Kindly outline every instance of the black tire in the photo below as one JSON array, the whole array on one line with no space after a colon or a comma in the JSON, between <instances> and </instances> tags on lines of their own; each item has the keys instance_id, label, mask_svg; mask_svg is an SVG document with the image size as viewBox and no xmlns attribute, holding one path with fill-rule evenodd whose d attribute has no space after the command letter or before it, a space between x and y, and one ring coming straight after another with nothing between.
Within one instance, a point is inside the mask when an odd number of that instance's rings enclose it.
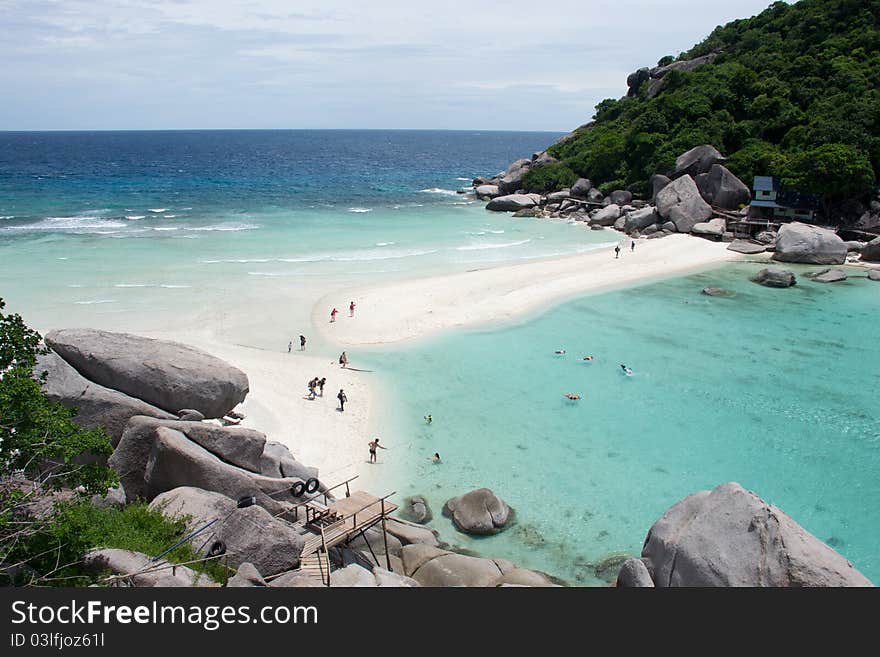
<instances>
[{"instance_id":1,"label":"black tire","mask_svg":"<svg viewBox=\"0 0 880 657\"><path fill-rule=\"evenodd\" d=\"M310 494L316 492L320 485L318 478L311 478L306 481L305 488L305 492Z\"/></svg>"},{"instance_id":2,"label":"black tire","mask_svg":"<svg viewBox=\"0 0 880 657\"><path fill-rule=\"evenodd\" d=\"M305 492L306 488L306 483L299 481L292 485L290 492L294 498L298 498L302 496Z\"/></svg>"}]
</instances>

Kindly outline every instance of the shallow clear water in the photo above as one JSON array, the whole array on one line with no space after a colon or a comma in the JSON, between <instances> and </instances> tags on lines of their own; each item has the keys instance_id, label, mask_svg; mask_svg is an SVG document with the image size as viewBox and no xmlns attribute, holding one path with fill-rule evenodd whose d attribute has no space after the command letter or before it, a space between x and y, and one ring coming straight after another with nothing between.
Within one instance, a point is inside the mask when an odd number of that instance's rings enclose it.
<instances>
[{"instance_id":1,"label":"shallow clear water","mask_svg":"<svg viewBox=\"0 0 880 657\"><path fill-rule=\"evenodd\" d=\"M783 509L804 527L842 553L873 581L880 582L880 559L875 548L880 540L880 423L875 412L880 356L880 285L859 277L832 287L801 278L795 289L765 289L746 280L757 265L735 265L724 269L572 301L521 324L501 329L451 334L413 347L370 355L388 391L389 412L383 475L393 478L401 495L425 494L435 513L435 524L447 542L553 573L573 583L597 584L595 565L617 552L638 555L650 525L673 503L692 492L734 480ZM516 525L499 535L472 539L456 531L440 511L446 499L483 485L492 489L516 509ZM711 298L699 293L706 285L719 285L735 291L735 298ZM568 391L583 396L577 403L563 398ZM621 373L621 362L633 369L631 378ZM435 450L443 457L440 465L429 461ZM428 412L434 416L430 427L421 419Z\"/></svg>"}]
</instances>

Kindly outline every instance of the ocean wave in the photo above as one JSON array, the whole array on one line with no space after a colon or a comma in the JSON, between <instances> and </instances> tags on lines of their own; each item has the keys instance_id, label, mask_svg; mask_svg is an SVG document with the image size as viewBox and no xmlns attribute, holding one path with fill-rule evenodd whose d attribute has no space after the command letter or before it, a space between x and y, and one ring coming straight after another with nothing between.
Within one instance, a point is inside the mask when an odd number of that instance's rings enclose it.
<instances>
[{"instance_id":1,"label":"ocean wave","mask_svg":"<svg viewBox=\"0 0 880 657\"><path fill-rule=\"evenodd\" d=\"M496 249L509 248L519 246L531 242L531 239L526 239L520 241L504 243L496 243L476 244L458 247L456 247L456 250L461 251Z\"/></svg>"},{"instance_id":2,"label":"ocean wave","mask_svg":"<svg viewBox=\"0 0 880 657\"><path fill-rule=\"evenodd\" d=\"M458 195L457 191L439 188L429 188L427 189L418 190L422 193L429 193L447 195L455 196Z\"/></svg>"},{"instance_id":3,"label":"ocean wave","mask_svg":"<svg viewBox=\"0 0 880 657\"><path fill-rule=\"evenodd\" d=\"M13 219L14 217L14 215L2 215L1 217L0 215L0 220Z\"/></svg>"},{"instance_id":4,"label":"ocean wave","mask_svg":"<svg viewBox=\"0 0 880 657\"><path fill-rule=\"evenodd\" d=\"M164 227L152 227L151 230L156 231L175 231L180 230L180 226L166 226Z\"/></svg>"},{"instance_id":5,"label":"ocean wave","mask_svg":"<svg viewBox=\"0 0 880 657\"><path fill-rule=\"evenodd\" d=\"M470 178L462 177L457 177L456 180L463 181L471 181L474 179Z\"/></svg>"},{"instance_id":6,"label":"ocean wave","mask_svg":"<svg viewBox=\"0 0 880 657\"><path fill-rule=\"evenodd\" d=\"M378 247L383 247L393 245L396 243L394 242L379 242L374 245Z\"/></svg>"},{"instance_id":7,"label":"ocean wave","mask_svg":"<svg viewBox=\"0 0 880 657\"><path fill-rule=\"evenodd\" d=\"M218 264L222 263L237 264L243 264L258 263L263 264L272 262L281 263L349 262L397 259L422 256L436 253L438 249L415 249L405 250L401 249L395 250L380 247L380 249L345 252L320 252L285 258L256 258L222 259L198 260L202 264Z\"/></svg>"},{"instance_id":8,"label":"ocean wave","mask_svg":"<svg viewBox=\"0 0 880 657\"><path fill-rule=\"evenodd\" d=\"M504 234L505 232L505 230L489 230L488 232L495 234Z\"/></svg>"},{"instance_id":9,"label":"ocean wave","mask_svg":"<svg viewBox=\"0 0 880 657\"><path fill-rule=\"evenodd\" d=\"M169 219L178 217L178 215L174 214L165 214L167 215L163 215L163 218Z\"/></svg>"},{"instance_id":10,"label":"ocean wave","mask_svg":"<svg viewBox=\"0 0 880 657\"><path fill-rule=\"evenodd\" d=\"M165 288L169 289L186 288L190 288L190 285L157 284L153 283L118 283L113 285L116 288Z\"/></svg>"},{"instance_id":11,"label":"ocean wave","mask_svg":"<svg viewBox=\"0 0 880 657\"><path fill-rule=\"evenodd\" d=\"M364 213L371 212L372 208L355 207L351 207L347 209L349 212L358 213Z\"/></svg>"},{"instance_id":12,"label":"ocean wave","mask_svg":"<svg viewBox=\"0 0 880 657\"><path fill-rule=\"evenodd\" d=\"M96 232L100 233L100 229L124 228L128 224L118 221L97 218L93 216L80 215L68 217L48 217L34 223L0 228L0 232Z\"/></svg>"},{"instance_id":13,"label":"ocean wave","mask_svg":"<svg viewBox=\"0 0 880 657\"><path fill-rule=\"evenodd\" d=\"M115 303L115 300L103 299L96 300L89 300L77 301L73 303L80 305L89 305L100 304Z\"/></svg>"},{"instance_id":14,"label":"ocean wave","mask_svg":"<svg viewBox=\"0 0 880 657\"><path fill-rule=\"evenodd\" d=\"M166 212L169 208L158 208L154 209L149 209L147 210L153 213L162 213Z\"/></svg>"},{"instance_id":15,"label":"ocean wave","mask_svg":"<svg viewBox=\"0 0 880 657\"><path fill-rule=\"evenodd\" d=\"M222 224L198 227L187 227L183 230L201 232L206 231L235 232L249 230L254 230L259 228L259 226L252 224L228 223L224 223Z\"/></svg>"},{"instance_id":16,"label":"ocean wave","mask_svg":"<svg viewBox=\"0 0 880 657\"><path fill-rule=\"evenodd\" d=\"M145 215L127 215L124 217L128 220L140 220L145 218Z\"/></svg>"}]
</instances>

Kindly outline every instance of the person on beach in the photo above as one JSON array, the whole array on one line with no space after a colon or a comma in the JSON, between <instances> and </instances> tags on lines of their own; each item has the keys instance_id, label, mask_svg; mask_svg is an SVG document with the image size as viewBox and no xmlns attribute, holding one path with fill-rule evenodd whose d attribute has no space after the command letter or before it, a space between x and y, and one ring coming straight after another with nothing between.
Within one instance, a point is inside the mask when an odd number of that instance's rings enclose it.
<instances>
[{"instance_id":1,"label":"person on beach","mask_svg":"<svg viewBox=\"0 0 880 657\"><path fill-rule=\"evenodd\" d=\"M351 301L350 304L349 308L350 312L350 317L353 317L354 315L355 305L354 301Z\"/></svg>"},{"instance_id":2,"label":"person on beach","mask_svg":"<svg viewBox=\"0 0 880 657\"><path fill-rule=\"evenodd\" d=\"M370 460L371 464L376 462L376 449L379 448L384 449L388 449L379 444L380 440L378 437L369 442Z\"/></svg>"},{"instance_id":3,"label":"person on beach","mask_svg":"<svg viewBox=\"0 0 880 657\"><path fill-rule=\"evenodd\" d=\"M620 244L616 245L614 250L616 255L615 254L615 258L619 258L620 248Z\"/></svg>"},{"instance_id":4,"label":"person on beach","mask_svg":"<svg viewBox=\"0 0 880 657\"><path fill-rule=\"evenodd\" d=\"M292 341L290 341L288 345L288 353L291 353L292 347Z\"/></svg>"},{"instance_id":5,"label":"person on beach","mask_svg":"<svg viewBox=\"0 0 880 657\"><path fill-rule=\"evenodd\" d=\"M344 404L347 400L347 397L344 392L343 389L340 389L338 395L337 393L337 398L339 401L340 407L340 411L344 411Z\"/></svg>"},{"instance_id":6,"label":"person on beach","mask_svg":"<svg viewBox=\"0 0 880 657\"><path fill-rule=\"evenodd\" d=\"M635 246L636 244L634 240L632 240L631 243L631 252L634 252Z\"/></svg>"},{"instance_id":7,"label":"person on beach","mask_svg":"<svg viewBox=\"0 0 880 657\"><path fill-rule=\"evenodd\" d=\"M334 307L331 311L330 316L330 320L331 322L335 322L336 316L338 314L338 310Z\"/></svg>"},{"instance_id":8,"label":"person on beach","mask_svg":"<svg viewBox=\"0 0 880 657\"><path fill-rule=\"evenodd\" d=\"M300 335L299 337L301 349L299 350L303 351L305 350L306 342L306 338L304 335Z\"/></svg>"},{"instance_id":9,"label":"person on beach","mask_svg":"<svg viewBox=\"0 0 880 657\"><path fill-rule=\"evenodd\" d=\"M308 385L309 391L309 398L314 399L316 395L315 389L318 383L317 377L316 377L309 381Z\"/></svg>"},{"instance_id":10,"label":"person on beach","mask_svg":"<svg viewBox=\"0 0 880 657\"><path fill-rule=\"evenodd\" d=\"M439 453L435 452L432 458L432 462L436 464L441 462L441 459Z\"/></svg>"},{"instance_id":11,"label":"person on beach","mask_svg":"<svg viewBox=\"0 0 880 657\"><path fill-rule=\"evenodd\" d=\"M322 377L318 382L318 387L320 391L320 396L323 397L323 391L326 381L326 377Z\"/></svg>"},{"instance_id":12,"label":"person on beach","mask_svg":"<svg viewBox=\"0 0 880 657\"><path fill-rule=\"evenodd\" d=\"M348 362L348 358L346 352L343 351L339 358L339 363L343 368L346 367L346 366Z\"/></svg>"}]
</instances>

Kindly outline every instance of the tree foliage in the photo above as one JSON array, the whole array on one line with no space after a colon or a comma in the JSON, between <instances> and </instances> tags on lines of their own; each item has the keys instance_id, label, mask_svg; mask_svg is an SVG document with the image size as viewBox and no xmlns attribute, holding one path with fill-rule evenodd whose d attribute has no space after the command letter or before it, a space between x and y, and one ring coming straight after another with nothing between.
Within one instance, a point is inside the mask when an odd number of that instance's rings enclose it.
<instances>
[{"instance_id":1,"label":"tree foliage","mask_svg":"<svg viewBox=\"0 0 880 657\"><path fill-rule=\"evenodd\" d=\"M792 5L776 1L759 15L717 27L705 40L679 57L687 59L715 52L715 61L690 71L672 71L665 75L661 93L647 99L645 84L637 97L604 100L596 106L595 121L577 130L573 138L551 147L549 152L575 175L589 178L598 185L621 179L627 187L645 190L650 174L668 172L679 153L708 142L730 157L729 169L748 183L755 174L777 175L804 186L802 190L825 194L859 196L869 191L880 169L880 0L802 0ZM823 158L809 176L798 174L807 170L810 155ZM846 152L857 164L836 169Z\"/></svg>"}]
</instances>

